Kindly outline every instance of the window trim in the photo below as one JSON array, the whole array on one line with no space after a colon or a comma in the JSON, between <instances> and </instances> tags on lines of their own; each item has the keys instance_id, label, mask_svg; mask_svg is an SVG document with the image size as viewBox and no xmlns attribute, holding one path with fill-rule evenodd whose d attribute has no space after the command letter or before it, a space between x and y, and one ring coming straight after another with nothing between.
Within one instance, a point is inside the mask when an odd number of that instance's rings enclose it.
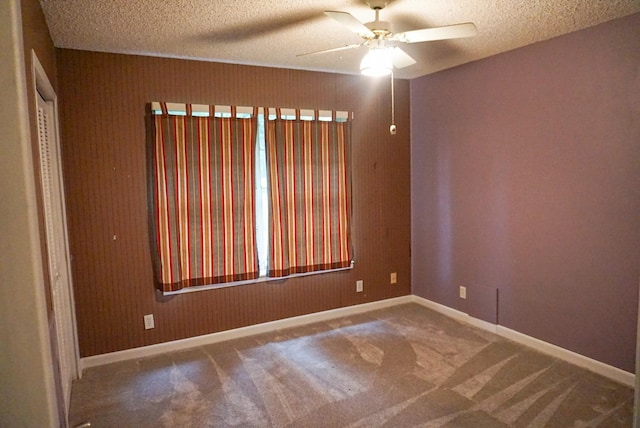
<instances>
[{"instance_id":1,"label":"window trim","mask_svg":"<svg viewBox=\"0 0 640 428\"><path fill-rule=\"evenodd\" d=\"M204 291L214 289L232 287L243 285L266 283L267 282L284 282L289 279L321 274L332 273L350 270L354 269L355 261L351 259L350 266L341 268L332 269L300 273L296 273L283 277L276 277L260 276L259 278L255 279L246 280L196 286L185 287L179 290L173 291L162 291L162 296L170 296L183 294L193 292Z\"/></svg>"}]
</instances>

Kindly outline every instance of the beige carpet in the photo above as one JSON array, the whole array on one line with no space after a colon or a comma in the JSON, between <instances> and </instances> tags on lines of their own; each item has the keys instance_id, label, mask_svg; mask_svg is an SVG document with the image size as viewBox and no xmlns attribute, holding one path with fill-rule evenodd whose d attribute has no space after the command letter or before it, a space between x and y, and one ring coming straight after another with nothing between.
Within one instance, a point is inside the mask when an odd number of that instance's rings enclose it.
<instances>
[{"instance_id":1,"label":"beige carpet","mask_svg":"<svg viewBox=\"0 0 640 428\"><path fill-rule=\"evenodd\" d=\"M364 314L138 360L92 368L72 387L71 426L89 420L94 427L394 427L628 427L632 425L633 389L488 333L457 322L415 304L407 304Z\"/></svg>"}]
</instances>

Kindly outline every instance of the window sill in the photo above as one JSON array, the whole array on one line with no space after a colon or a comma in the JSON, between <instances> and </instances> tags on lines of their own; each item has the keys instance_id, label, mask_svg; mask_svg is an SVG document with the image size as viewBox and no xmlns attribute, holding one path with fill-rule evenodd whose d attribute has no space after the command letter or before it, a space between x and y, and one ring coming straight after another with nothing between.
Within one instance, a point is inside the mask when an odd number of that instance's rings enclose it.
<instances>
[{"instance_id":1,"label":"window sill","mask_svg":"<svg viewBox=\"0 0 640 428\"><path fill-rule=\"evenodd\" d=\"M231 282L207 285L188 287L186 287L176 291L166 292L162 292L162 296L172 296L194 292L245 285L250 284L257 284L277 281L282 282L294 278L320 274L331 273L353 269L355 262L352 260L350 266L343 268L302 273L293 274L288 276L275 278L264 276L262 276L257 279Z\"/></svg>"}]
</instances>

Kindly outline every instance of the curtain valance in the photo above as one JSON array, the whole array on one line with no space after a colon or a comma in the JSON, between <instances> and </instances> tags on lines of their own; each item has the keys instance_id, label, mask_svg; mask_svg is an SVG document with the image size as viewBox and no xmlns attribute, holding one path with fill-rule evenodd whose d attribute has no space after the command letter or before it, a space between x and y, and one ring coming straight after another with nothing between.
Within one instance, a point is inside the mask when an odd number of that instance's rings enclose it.
<instances>
[{"instance_id":1,"label":"curtain valance","mask_svg":"<svg viewBox=\"0 0 640 428\"><path fill-rule=\"evenodd\" d=\"M277 117L285 119L313 120L316 118L321 121L329 121L334 120L340 122L347 121L353 119L353 114L346 111L340 111L286 108L257 108L248 106L206 105L178 103L171 103L151 102L151 110L153 114L159 115L164 114L186 116L184 115L201 116L206 117L210 116L227 117L235 116L242 117L249 117L255 114L263 114L266 109L268 112L267 118L274 119ZM235 114L232 114L232 110L235 110Z\"/></svg>"}]
</instances>

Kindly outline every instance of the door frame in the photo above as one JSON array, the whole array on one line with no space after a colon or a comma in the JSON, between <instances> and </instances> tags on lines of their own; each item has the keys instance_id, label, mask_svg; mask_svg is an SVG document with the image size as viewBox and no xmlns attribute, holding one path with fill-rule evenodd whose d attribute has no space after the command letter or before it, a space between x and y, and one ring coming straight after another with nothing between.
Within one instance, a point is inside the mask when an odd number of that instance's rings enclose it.
<instances>
[{"instance_id":1,"label":"door frame","mask_svg":"<svg viewBox=\"0 0 640 428\"><path fill-rule=\"evenodd\" d=\"M45 101L53 103L53 118L55 131L52 136L55 140L54 144L57 161L60 168L53 173L59 174L60 191L62 200L62 208L61 216L63 232L64 256L65 263L59 268L65 270L67 275L68 281L69 309L72 335L71 339L73 346L73 358L71 371L74 378L82 378L82 372L80 362L75 304L71 266L71 258L69 248L67 216L66 213L64 183L61 168L62 162L60 150L59 115L57 96L53 87L47 75L34 50L31 51L32 61L32 75L34 91L34 102L37 107L37 96L41 96ZM40 164L36 166L40 169ZM58 329L63 328L60 325Z\"/></svg>"}]
</instances>

